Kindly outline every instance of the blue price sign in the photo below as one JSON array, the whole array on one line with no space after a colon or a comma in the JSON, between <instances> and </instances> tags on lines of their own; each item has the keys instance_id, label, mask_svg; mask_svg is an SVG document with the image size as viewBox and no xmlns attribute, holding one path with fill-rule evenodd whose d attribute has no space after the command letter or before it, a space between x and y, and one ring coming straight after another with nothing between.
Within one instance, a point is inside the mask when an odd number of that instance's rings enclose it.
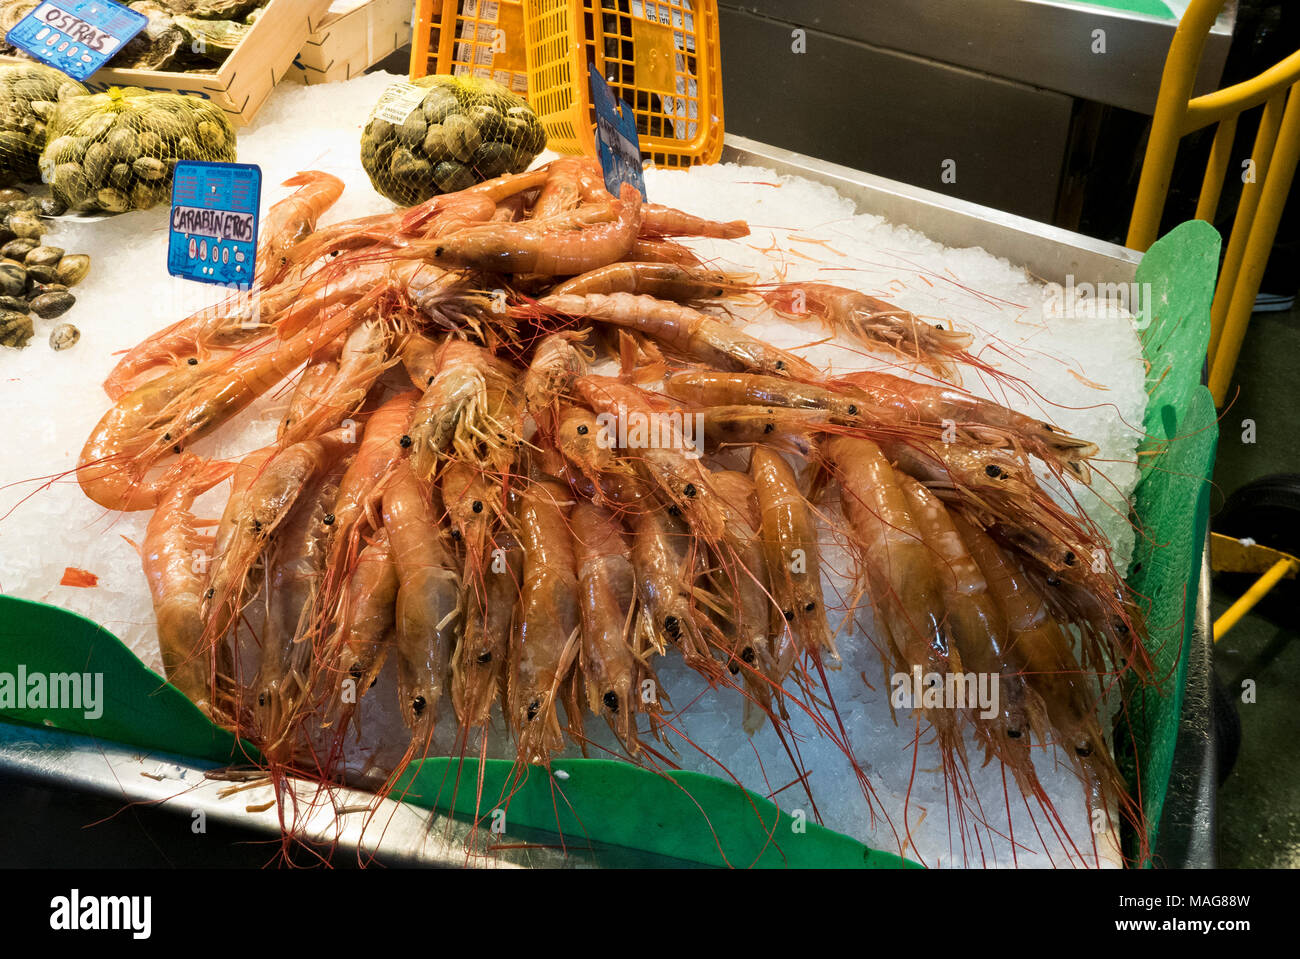
<instances>
[{"instance_id":1,"label":"blue price sign","mask_svg":"<svg viewBox=\"0 0 1300 959\"><path fill-rule=\"evenodd\" d=\"M82 82L98 70L149 22L145 15L109 0L43 0L36 8L10 29L6 36L8 43Z\"/></svg>"},{"instance_id":2,"label":"blue price sign","mask_svg":"<svg viewBox=\"0 0 1300 959\"><path fill-rule=\"evenodd\" d=\"M250 287L254 275L262 172L257 165L195 161L180 161L174 171L167 269L171 275L211 283L242 287Z\"/></svg>"},{"instance_id":3,"label":"blue price sign","mask_svg":"<svg viewBox=\"0 0 1300 959\"><path fill-rule=\"evenodd\" d=\"M623 183L630 183L638 189L643 199L647 199L635 117L632 108L624 102L618 102L594 64L590 68L590 80L593 106L596 114L596 134L598 154L607 190L617 196Z\"/></svg>"}]
</instances>

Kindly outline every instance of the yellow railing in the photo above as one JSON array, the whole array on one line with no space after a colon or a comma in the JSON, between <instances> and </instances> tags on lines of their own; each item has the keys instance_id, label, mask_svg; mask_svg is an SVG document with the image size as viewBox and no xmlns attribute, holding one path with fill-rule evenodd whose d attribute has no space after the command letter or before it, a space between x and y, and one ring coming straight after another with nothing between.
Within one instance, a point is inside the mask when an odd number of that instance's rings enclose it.
<instances>
[{"instance_id":1,"label":"yellow railing","mask_svg":"<svg viewBox=\"0 0 1300 959\"><path fill-rule=\"evenodd\" d=\"M1213 302L1209 351L1210 387L1216 404L1223 405L1300 155L1300 96L1295 93L1300 77L1300 50L1250 80L1192 99L1191 94L1207 35L1226 0L1192 0L1178 27L1168 53L1126 245L1144 252L1156 239L1180 140L1189 133L1218 123L1203 181L1195 217L1209 222L1215 218L1240 114L1260 105L1264 107L1227 246Z\"/></svg>"}]
</instances>

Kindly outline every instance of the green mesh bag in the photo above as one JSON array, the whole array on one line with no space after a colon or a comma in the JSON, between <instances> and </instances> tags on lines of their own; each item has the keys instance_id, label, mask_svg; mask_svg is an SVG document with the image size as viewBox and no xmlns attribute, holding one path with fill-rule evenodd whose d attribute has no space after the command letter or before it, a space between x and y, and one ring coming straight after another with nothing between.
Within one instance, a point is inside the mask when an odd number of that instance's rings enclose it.
<instances>
[{"instance_id":1,"label":"green mesh bag","mask_svg":"<svg viewBox=\"0 0 1300 959\"><path fill-rule=\"evenodd\" d=\"M59 104L49 121L46 147L40 158L41 177L49 183L55 196L73 210L117 212L144 209L170 200L172 173L178 159L231 162L236 160L235 131L221 110L198 98L129 88L111 88L105 93L71 99Z\"/></svg>"},{"instance_id":2,"label":"green mesh bag","mask_svg":"<svg viewBox=\"0 0 1300 959\"><path fill-rule=\"evenodd\" d=\"M377 193L407 207L439 194L460 191L487 179L524 170L546 146L546 135L537 117L524 100L493 81L478 78L436 75L391 85L380 98L361 136L361 161Z\"/></svg>"},{"instance_id":3,"label":"green mesh bag","mask_svg":"<svg viewBox=\"0 0 1300 959\"><path fill-rule=\"evenodd\" d=\"M47 123L59 103L70 98L84 96L88 93L85 87L53 68L35 63L0 67L0 188L39 179L38 161L46 142Z\"/></svg>"}]
</instances>

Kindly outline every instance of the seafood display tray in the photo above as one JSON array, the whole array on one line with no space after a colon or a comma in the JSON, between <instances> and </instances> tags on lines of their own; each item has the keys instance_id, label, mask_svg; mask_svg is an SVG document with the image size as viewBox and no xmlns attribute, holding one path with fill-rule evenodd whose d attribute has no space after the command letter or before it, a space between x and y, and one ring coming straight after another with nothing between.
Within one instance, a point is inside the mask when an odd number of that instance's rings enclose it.
<instances>
[{"instance_id":1,"label":"seafood display tray","mask_svg":"<svg viewBox=\"0 0 1300 959\"><path fill-rule=\"evenodd\" d=\"M244 125L251 121L277 83L285 78L305 40L320 28L331 0L272 0L236 49L214 73L199 73L107 68L99 70L84 84L94 92L101 92L111 86L140 88L195 96L208 100L225 112L233 124ZM30 60L2 55L0 63L26 63Z\"/></svg>"},{"instance_id":2,"label":"seafood display tray","mask_svg":"<svg viewBox=\"0 0 1300 959\"><path fill-rule=\"evenodd\" d=\"M278 848L279 823L275 807L263 808L271 790L266 785L234 792L230 781L204 777L219 764L34 726L0 723L0 796L5 797L11 823L27 822L36 833L53 803L83 811L78 825L100 820L105 802L118 808L134 802L133 819L148 830L149 856L170 842L193 849L190 821L202 810L209 842L222 845L233 835L265 839L256 855L268 862ZM762 167L829 185L866 211L912 227L951 247L979 246L1027 269L1042 281L1064 283L1069 275L1109 283L1133 283L1142 256L1134 251L729 134L721 161ZM568 842L566 854L547 846L522 847L517 843L487 859L466 855L468 824L385 798L376 814L371 795L341 791L311 814L302 831L333 846L338 863L353 862L358 854L391 865L605 866L670 865L676 862L620 846L586 848ZM1155 862L1168 866L1213 866L1214 744L1209 719L1209 650L1208 563L1202 560L1189 633L1184 639L1186 677L1175 751L1170 725L1157 723L1162 747L1172 752L1173 769L1166 785L1154 852ZM74 829L40 835L40 847L85 846L96 834ZM315 787L304 783L298 794L310 796ZM191 747L177 743L173 748L183 752ZM381 821L385 828L365 828Z\"/></svg>"}]
</instances>

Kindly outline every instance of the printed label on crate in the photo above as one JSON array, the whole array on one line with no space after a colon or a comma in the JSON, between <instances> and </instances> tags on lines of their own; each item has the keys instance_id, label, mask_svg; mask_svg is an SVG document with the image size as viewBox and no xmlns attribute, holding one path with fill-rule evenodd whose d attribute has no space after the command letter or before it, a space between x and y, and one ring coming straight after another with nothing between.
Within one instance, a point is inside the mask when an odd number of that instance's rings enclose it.
<instances>
[{"instance_id":1,"label":"printed label on crate","mask_svg":"<svg viewBox=\"0 0 1300 959\"><path fill-rule=\"evenodd\" d=\"M429 92L428 88L403 81L399 81L386 88L370 115L370 119L379 118L395 125L401 125L422 102Z\"/></svg>"},{"instance_id":2,"label":"printed label on crate","mask_svg":"<svg viewBox=\"0 0 1300 959\"><path fill-rule=\"evenodd\" d=\"M616 100L607 83L593 64L590 68L592 102L596 116L596 136L598 152L606 187L612 193L618 196L622 183L629 183L637 188L643 199L647 198L634 111L628 104Z\"/></svg>"},{"instance_id":3,"label":"printed label on crate","mask_svg":"<svg viewBox=\"0 0 1300 959\"><path fill-rule=\"evenodd\" d=\"M261 180L261 168L253 164L180 161L174 172L167 269L171 275L204 282L239 287L250 286L254 274L257 243Z\"/></svg>"},{"instance_id":4,"label":"printed label on crate","mask_svg":"<svg viewBox=\"0 0 1300 959\"><path fill-rule=\"evenodd\" d=\"M84 81L99 69L130 40L149 23L144 14L108 0L45 0L9 30L5 38L9 44L79 81Z\"/></svg>"}]
</instances>

